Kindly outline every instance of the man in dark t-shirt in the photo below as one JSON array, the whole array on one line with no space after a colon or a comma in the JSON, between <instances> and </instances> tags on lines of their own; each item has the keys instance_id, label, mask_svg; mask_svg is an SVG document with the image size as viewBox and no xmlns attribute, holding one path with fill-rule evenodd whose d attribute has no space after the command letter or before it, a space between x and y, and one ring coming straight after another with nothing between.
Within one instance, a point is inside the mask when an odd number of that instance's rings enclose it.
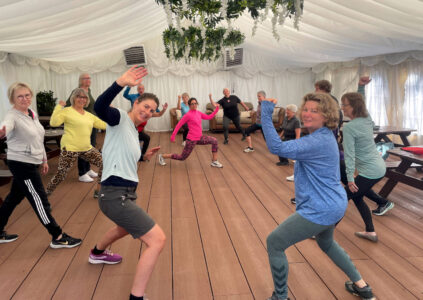
<instances>
[{"instance_id":1,"label":"man in dark t-shirt","mask_svg":"<svg viewBox=\"0 0 423 300\"><path fill-rule=\"evenodd\" d=\"M236 96L230 94L229 88L224 88L223 91L224 97L217 102L223 109L223 114L224 114L223 118L224 138L224 144L228 144L228 130L229 122L232 121L237 129L243 134L242 140L245 140L246 137L244 129L240 125L240 114L238 108L238 102L244 107L247 112L250 109ZM209 93L209 98L212 105L216 105L212 99L212 95Z\"/></svg>"}]
</instances>

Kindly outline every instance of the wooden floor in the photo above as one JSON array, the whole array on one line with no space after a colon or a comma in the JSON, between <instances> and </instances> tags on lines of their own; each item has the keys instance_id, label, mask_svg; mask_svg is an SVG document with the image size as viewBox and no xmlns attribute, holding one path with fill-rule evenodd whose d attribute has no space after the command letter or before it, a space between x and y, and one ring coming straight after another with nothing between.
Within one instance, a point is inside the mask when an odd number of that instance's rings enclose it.
<instances>
[{"instance_id":1,"label":"wooden floor","mask_svg":"<svg viewBox=\"0 0 423 300\"><path fill-rule=\"evenodd\" d=\"M284 179L293 173L293 165L281 167L274 165L278 158L267 151L261 134L253 134L255 153L242 153L246 142L240 142L240 134L231 134L228 145L222 145L223 134L214 134L219 140L219 161L225 166L221 169L210 167L210 146L197 146L192 154L185 162L171 161L164 167L159 165L156 159L148 163L141 163L137 203L146 210L164 230L168 239L148 286L147 293L149 300L216 299L220 300L267 299L273 290L266 249L266 236L296 208L288 200L294 196L294 184ZM50 198L54 216L67 233L85 240L79 248L54 250L49 248L50 237L26 201L17 207L6 228L8 232L20 234L16 242L0 245L0 299L128 299L136 264L142 249L140 242L127 237L112 245L111 250L125 257L121 264L109 266L88 264L88 251L112 224L99 210L97 202L92 196L95 185L77 182L76 166L65 182L60 185ZM353 232L364 230L364 225L354 205L350 201L346 216L336 228L335 238L349 254L366 281L370 283L378 299L387 300L423 299L423 192L399 184L388 198L396 205L387 215L373 218L380 241L376 244L355 237ZM315 241L310 238L286 250L290 265L289 286L291 299L358 299L345 292L344 283L348 278L318 249ZM175 145L169 142L170 133L151 133L151 146L160 145L165 152L182 150L180 134ZM50 161L51 172L45 177L46 183L57 167L57 158ZM5 197L10 186L2 186L0 195Z\"/></svg>"}]
</instances>

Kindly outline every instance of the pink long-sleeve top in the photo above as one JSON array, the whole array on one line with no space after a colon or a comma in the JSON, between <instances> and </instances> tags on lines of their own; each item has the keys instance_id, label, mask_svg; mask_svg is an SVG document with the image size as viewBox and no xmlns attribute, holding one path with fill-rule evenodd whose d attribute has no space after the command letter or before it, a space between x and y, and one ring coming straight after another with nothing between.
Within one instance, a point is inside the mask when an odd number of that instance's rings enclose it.
<instances>
[{"instance_id":1,"label":"pink long-sleeve top","mask_svg":"<svg viewBox=\"0 0 423 300\"><path fill-rule=\"evenodd\" d=\"M189 110L181 119L176 126L172 134L171 139L172 143L175 139L175 137L180 128L187 122L189 128L189 132L186 138L192 141L197 141L201 139L202 133L202 120L209 120L213 118L217 113L219 109L218 105L213 112L209 115L205 114L200 111L196 110Z\"/></svg>"}]
</instances>

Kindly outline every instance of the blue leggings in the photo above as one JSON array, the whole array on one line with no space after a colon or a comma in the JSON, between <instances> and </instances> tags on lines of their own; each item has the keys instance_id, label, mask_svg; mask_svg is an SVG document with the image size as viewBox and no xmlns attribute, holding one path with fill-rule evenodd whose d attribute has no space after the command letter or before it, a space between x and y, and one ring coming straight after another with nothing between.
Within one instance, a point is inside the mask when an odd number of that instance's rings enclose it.
<instances>
[{"instance_id":1,"label":"blue leggings","mask_svg":"<svg viewBox=\"0 0 423 300\"><path fill-rule=\"evenodd\" d=\"M274 283L275 293L279 298L284 299L288 297L288 290L287 281L289 265L284 251L293 244L314 236L316 237L316 241L323 252L325 252L334 263L349 277L351 281L355 282L361 279L361 276L355 267L347 253L333 239L333 234L335 225L321 225L311 222L304 218L296 212L295 212L276 228L267 238L267 248L270 266Z\"/></svg>"}]
</instances>

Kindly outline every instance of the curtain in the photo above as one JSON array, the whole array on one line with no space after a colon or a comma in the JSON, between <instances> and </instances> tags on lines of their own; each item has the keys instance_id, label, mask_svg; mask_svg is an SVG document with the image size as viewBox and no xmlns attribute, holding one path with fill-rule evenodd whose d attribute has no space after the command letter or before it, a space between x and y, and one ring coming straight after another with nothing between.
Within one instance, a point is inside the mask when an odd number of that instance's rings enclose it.
<instances>
[{"instance_id":1,"label":"curtain","mask_svg":"<svg viewBox=\"0 0 423 300\"><path fill-rule=\"evenodd\" d=\"M404 127L408 128L417 129L417 133L420 135L423 135L423 116L422 118L423 110L423 64L416 64L412 62L407 62L407 66L408 74L405 84L404 107L403 111Z\"/></svg>"}]
</instances>

